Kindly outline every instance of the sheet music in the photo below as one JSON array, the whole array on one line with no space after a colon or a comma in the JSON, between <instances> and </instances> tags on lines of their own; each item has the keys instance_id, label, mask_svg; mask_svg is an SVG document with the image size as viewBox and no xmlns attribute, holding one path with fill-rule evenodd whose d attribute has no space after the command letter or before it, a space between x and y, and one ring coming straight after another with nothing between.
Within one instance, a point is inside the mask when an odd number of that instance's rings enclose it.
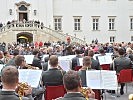
<instances>
[{"instance_id":1,"label":"sheet music","mask_svg":"<svg viewBox=\"0 0 133 100\"><path fill-rule=\"evenodd\" d=\"M75 55L70 55L66 56L61 56L57 58L60 60L62 59L67 60L73 60L71 59L77 56Z\"/></svg>"},{"instance_id":2,"label":"sheet music","mask_svg":"<svg viewBox=\"0 0 133 100\"><path fill-rule=\"evenodd\" d=\"M32 63L34 56L35 55L24 55L25 59L27 64L32 64Z\"/></svg>"},{"instance_id":3,"label":"sheet music","mask_svg":"<svg viewBox=\"0 0 133 100\"><path fill-rule=\"evenodd\" d=\"M83 58L79 58L80 67L81 66L83 66Z\"/></svg>"},{"instance_id":4,"label":"sheet music","mask_svg":"<svg viewBox=\"0 0 133 100\"><path fill-rule=\"evenodd\" d=\"M19 82L27 82L29 86L30 84L31 86L32 87L37 88L39 84L40 78L41 78L42 70L38 70L26 69L19 69Z\"/></svg>"},{"instance_id":5,"label":"sheet music","mask_svg":"<svg viewBox=\"0 0 133 100\"><path fill-rule=\"evenodd\" d=\"M111 55L106 55L104 56L98 56L98 58L100 65L105 64L111 64L112 63L112 59Z\"/></svg>"},{"instance_id":6,"label":"sheet music","mask_svg":"<svg viewBox=\"0 0 133 100\"><path fill-rule=\"evenodd\" d=\"M96 60L97 60L96 57L97 56L101 55L99 54L94 54L93 58ZM107 55L111 56L113 53L104 53Z\"/></svg>"},{"instance_id":7,"label":"sheet music","mask_svg":"<svg viewBox=\"0 0 133 100\"><path fill-rule=\"evenodd\" d=\"M118 83L117 82L117 78L116 71L111 71L101 70L102 77L103 87L105 89L113 90L117 90Z\"/></svg>"},{"instance_id":8,"label":"sheet music","mask_svg":"<svg viewBox=\"0 0 133 100\"><path fill-rule=\"evenodd\" d=\"M93 89L106 89L113 90L117 90L118 85L117 80L116 71L112 71L100 70L94 70L90 71L86 71L86 79L87 83L86 81L88 87L91 87Z\"/></svg>"},{"instance_id":9,"label":"sheet music","mask_svg":"<svg viewBox=\"0 0 133 100\"><path fill-rule=\"evenodd\" d=\"M100 71L94 70L90 71L86 71L86 79L87 83L86 81L88 87L91 87L93 89L102 89L101 84L101 76Z\"/></svg>"},{"instance_id":10,"label":"sheet music","mask_svg":"<svg viewBox=\"0 0 133 100\"><path fill-rule=\"evenodd\" d=\"M69 64L71 64L70 60L59 60L59 65L63 70L68 71L70 70L71 65Z\"/></svg>"}]
</instances>

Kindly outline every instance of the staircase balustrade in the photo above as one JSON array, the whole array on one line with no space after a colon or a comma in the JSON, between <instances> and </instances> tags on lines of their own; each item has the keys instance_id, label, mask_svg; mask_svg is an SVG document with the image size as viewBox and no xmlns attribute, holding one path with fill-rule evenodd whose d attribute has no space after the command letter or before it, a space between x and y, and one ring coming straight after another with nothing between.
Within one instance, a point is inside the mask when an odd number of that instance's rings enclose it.
<instances>
[{"instance_id":1,"label":"staircase balustrade","mask_svg":"<svg viewBox=\"0 0 133 100\"><path fill-rule=\"evenodd\" d=\"M45 34L48 34L62 41L66 40L66 37L69 36L70 37L72 42L80 43L81 44L85 44L85 40L84 42L83 40L70 35L67 35L63 33L59 32L56 31L41 25L33 22L26 23L16 22L14 23L12 23L7 25L0 28L0 34L10 31L10 30L15 31L29 31L27 30L36 31L40 31Z\"/></svg>"}]
</instances>

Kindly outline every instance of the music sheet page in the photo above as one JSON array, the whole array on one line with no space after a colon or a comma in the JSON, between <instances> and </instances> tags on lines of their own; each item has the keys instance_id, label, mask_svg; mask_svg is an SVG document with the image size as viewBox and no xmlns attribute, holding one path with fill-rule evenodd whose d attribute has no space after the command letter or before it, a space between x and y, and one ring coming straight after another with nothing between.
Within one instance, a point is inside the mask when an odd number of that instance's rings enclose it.
<instances>
[{"instance_id":1,"label":"music sheet page","mask_svg":"<svg viewBox=\"0 0 133 100\"><path fill-rule=\"evenodd\" d=\"M117 90L118 85L117 80L117 78L116 71L111 71L101 70L102 78L102 83L103 87L102 85L103 89L116 90Z\"/></svg>"},{"instance_id":2,"label":"music sheet page","mask_svg":"<svg viewBox=\"0 0 133 100\"><path fill-rule=\"evenodd\" d=\"M102 89L101 84L101 76L100 71L96 70L91 70L93 71L86 71L86 79L87 83L86 81L88 87L91 87L93 89Z\"/></svg>"},{"instance_id":3,"label":"music sheet page","mask_svg":"<svg viewBox=\"0 0 133 100\"><path fill-rule=\"evenodd\" d=\"M27 82L29 86L30 84L31 86L32 87L37 88L39 84L39 82L41 78L42 72L42 70L38 70L26 69L19 69L19 82Z\"/></svg>"}]
</instances>

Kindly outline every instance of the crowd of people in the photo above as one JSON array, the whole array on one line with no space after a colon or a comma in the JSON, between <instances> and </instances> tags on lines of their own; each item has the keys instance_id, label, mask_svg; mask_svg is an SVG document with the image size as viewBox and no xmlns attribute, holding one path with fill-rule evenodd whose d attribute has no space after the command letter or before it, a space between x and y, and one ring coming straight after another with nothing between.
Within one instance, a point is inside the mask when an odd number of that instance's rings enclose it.
<instances>
[{"instance_id":1,"label":"crowd of people","mask_svg":"<svg viewBox=\"0 0 133 100\"><path fill-rule=\"evenodd\" d=\"M132 55L133 44L129 42L130 43L111 43L113 44L108 43L104 44L96 43L82 45L77 43L67 43L59 41L50 43L51 42L47 42L43 43L42 41L40 42L30 43L20 44L22 43L17 43L7 44L3 42L0 47L0 65L1 64L5 65L1 73L2 89L0 92L0 100L8 100L9 98L12 100L20 100L19 98L20 96L15 92L16 86L17 86L19 81L18 80L19 76L18 69L27 69L27 66L25 58L23 55L34 55L34 57L31 66L33 66L37 69L43 70L42 75L41 83L40 85L41 89L39 88L35 88L31 89L30 85L27 90L23 92L25 92L24 99L23 97L20 99L24 100L28 100L28 98L31 100L35 97L37 98L34 100L42 100L41 98L45 91L43 87L47 85L64 85L65 88L67 92L62 98L57 98L60 100L85 100L85 97L80 92L82 87L86 85L85 82L83 75L86 71L87 70L100 70L102 69L100 65L99 60L93 58L94 54L100 54L97 56L105 56L107 52L108 53L112 53L112 57L113 61L110 65L110 70L115 70L117 74L118 73L123 69L132 69L133 53ZM71 70L67 72L63 70L62 70L61 66L58 65L58 57L61 56L67 56L69 55L76 55L76 56L72 58L72 65ZM88 98L95 98L95 94L91 88L92 87L88 88ZM79 65L79 58L83 58L83 66L78 70L80 71L74 71L77 65L78 67ZM120 94L123 95L124 93L124 83L122 83L121 86L120 90ZM50 55L43 59L43 55L47 55L45 54ZM48 68L48 63L50 66L50 68ZM39 96L35 95L39 93ZM38 92L38 93L35 93L35 91Z\"/></svg>"}]
</instances>

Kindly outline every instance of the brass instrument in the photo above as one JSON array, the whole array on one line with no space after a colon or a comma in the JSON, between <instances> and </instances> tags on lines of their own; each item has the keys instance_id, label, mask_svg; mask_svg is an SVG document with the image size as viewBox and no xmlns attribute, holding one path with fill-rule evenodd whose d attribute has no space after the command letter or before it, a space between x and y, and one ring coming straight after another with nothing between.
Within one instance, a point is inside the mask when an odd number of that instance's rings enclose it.
<instances>
[{"instance_id":1,"label":"brass instrument","mask_svg":"<svg viewBox=\"0 0 133 100\"><path fill-rule=\"evenodd\" d=\"M19 95L21 97L25 95L24 90L28 90L28 85L29 84L25 83L22 82L18 84L18 91L17 92Z\"/></svg>"},{"instance_id":2,"label":"brass instrument","mask_svg":"<svg viewBox=\"0 0 133 100\"><path fill-rule=\"evenodd\" d=\"M129 96L129 100L133 100L133 94L130 94Z\"/></svg>"},{"instance_id":3,"label":"brass instrument","mask_svg":"<svg viewBox=\"0 0 133 100\"><path fill-rule=\"evenodd\" d=\"M38 70L40 68L32 66L27 64L25 67L27 69L31 69Z\"/></svg>"},{"instance_id":4,"label":"brass instrument","mask_svg":"<svg viewBox=\"0 0 133 100\"><path fill-rule=\"evenodd\" d=\"M87 88L83 88L82 86L81 91L82 95L83 94L86 99L87 100L89 100L88 95L88 89Z\"/></svg>"}]
</instances>

